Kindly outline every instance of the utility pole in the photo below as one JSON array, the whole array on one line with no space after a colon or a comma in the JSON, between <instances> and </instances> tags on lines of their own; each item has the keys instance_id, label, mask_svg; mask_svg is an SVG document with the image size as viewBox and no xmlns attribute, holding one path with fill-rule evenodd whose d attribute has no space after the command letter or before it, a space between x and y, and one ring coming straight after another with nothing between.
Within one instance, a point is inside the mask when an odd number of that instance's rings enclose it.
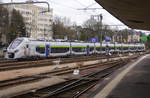
<instances>
[{"instance_id":1,"label":"utility pole","mask_svg":"<svg viewBox=\"0 0 150 98\"><path fill-rule=\"evenodd\" d=\"M98 20L99 22L100 20L100 26L101 24L100 28L101 27L99 32L100 34L100 41L101 53L102 51L102 21L103 17L102 14L100 14Z\"/></svg>"},{"instance_id":2,"label":"utility pole","mask_svg":"<svg viewBox=\"0 0 150 98\"><path fill-rule=\"evenodd\" d=\"M91 15L91 19L94 19L94 17L97 17L98 21L98 33L100 33L100 51L102 54L102 22L103 18L102 14L98 14L100 15ZM79 10L86 10L84 11L89 10L104 10L104 8L88 8L94 4L92 4L84 8L76 9ZM101 28L100 29L100 27L101 27Z\"/></svg>"},{"instance_id":3,"label":"utility pole","mask_svg":"<svg viewBox=\"0 0 150 98\"><path fill-rule=\"evenodd\" d=\"M100 51L102 54L102 34L103 36L102 31L102 22L103 18L102 14L98 14L100 15L92 15L91 18L92 18L96 17L98 20L98 33L100 36Z\"/></svg>"}]
</instances>

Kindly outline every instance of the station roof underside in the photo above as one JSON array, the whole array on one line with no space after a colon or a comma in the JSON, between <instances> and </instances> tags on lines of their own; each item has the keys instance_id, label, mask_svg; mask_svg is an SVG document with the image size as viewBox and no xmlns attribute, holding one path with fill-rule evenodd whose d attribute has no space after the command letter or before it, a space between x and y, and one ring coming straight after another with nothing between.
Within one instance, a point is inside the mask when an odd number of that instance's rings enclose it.
<instances>
[{"instance_id":1,"label":"station roof underside","mask_svg":"<svg viewBox=\"0 0 150 98\"><path fill-rule=\"evenodd\" d=\"M98 3L105 9L110 13L121 21L125 24L131 28L135 29L150 30L150 0L96 0L97 4Z\"/></svg>"}]
</instances>

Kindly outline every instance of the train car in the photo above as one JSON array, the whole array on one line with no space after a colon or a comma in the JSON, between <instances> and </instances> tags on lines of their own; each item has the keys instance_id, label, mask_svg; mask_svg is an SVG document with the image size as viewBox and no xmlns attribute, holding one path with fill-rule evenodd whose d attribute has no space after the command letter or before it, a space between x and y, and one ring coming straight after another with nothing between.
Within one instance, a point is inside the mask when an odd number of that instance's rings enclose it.
<instances>
[{"instance_id":1,"label":"train car","mask_svg":"<svg viewBox=\"0 0 150 98\"><path fill-rule=\"evenodd\" d=\"M71 51L70 47L70 43L66 42L49 42L41 41L40 44L35 46L36 51L35 49L36 53L38 53L37 55L38 57L41 53L43 57L52 57L65 56L70 55L70 49ZM39 41L36 41L36 43L39 43ZM42 49L42 53L40 52Z\"/></svg>"},{"instance_id":2,"label":"train car","mask_svg":"<svg viewBox=\"0 0 150 98\"><path fill-rule=\"evenodd\" d=\"M123 46L119 43L114 43L115 51L114 53L120 53L121 52L121 48Z\"/></svg>"},{"instance_id":3,"label":"train car","mask_svg":"<svg viewBox=\"0 0 150 98\"><path fill-rule=\"evenodd\" d=\"M16 39L12 42L11 43L7 49L5 56L5 58L13 58L11 59L21 58L25 56L24 53L25 55L25 46L27 42L28 44L28 38L18 38Z\"/></svg>"},{"instance_id":4,"label":"train car","mask_svg":"<svg viewBox=\"0 0 150 98\"><path fill-rule=\"evenodd\" d=\"M115 53L115 47L114 43L110 43L106 45L106 51L110 50L108 51L112 54ZM107 48L108 46L108 49ZM109 52L107 52L107 53L108 53Z\"/></svg>"},{"instance_id":5,"label":"train car","mask_svg":"<svg viewBox=\"0 0 150 98\"><path fill-rule=\"evenodd\" d=\"M122 52L125 53L129 52L129 44L126 44L122 43Z\"/></svg>"},{"instance_id":6,"label":"train car","mask_svg":"<svg viewBox=\"0 0 150 98\"><path fill-rule=\"evenodd\" d=\"M145 51L145 45L140 43L139 42L137 49L137 51L141 52L144 51Z\"/></svg>"},{"instance_id":7,"label":"train car","mask_svg":"<svg viewBox=\"0 0 150 98\"><path fill-rule=\"evenodd\" d=\"M5 58L12 59L28 58L33 57L56 57L61 56L76 55L80 55L93 54L94 52L94 47L95 47L93 43L70 42L63 42L53 41L43 40L39 40L28 38L17 38L11 43L7 49L7 54L6 52Z\"/></svg>"},{"instance_id":8,"label":"train car","mask_svg":"<svg viewBox=\"0 0 150 98\"><path fill-rule=\"evenodd\" d=\"M90 51L90 44L86 43L82 43L72 42L70 46L71 48L71 54L74 55L86 55L87 53L87 46L88 48L88 54Z\"/></svg>"},{"instance_id":9,"label":"train car","mask_svg":"<svg viewBox=\"0 0 150 98\"><path fill-rule=\"evenodd\" d=\"M77 55L76 56L80 55L84 55L99 54L103 54L123 52L136 52L140 51L140 52L145 50L145 45L143 44L128 44L110 43L97 43L79 42L73 42L61 41L43 40L36 39L21 37L23 38L18 38L13 41L9 46L6 53L5 58L10 59L15 59L28 58L32 58L49 57L67 56L73 55Z\"/></svg>"},{"instance_id":10,"label":"train car","mask_svg":"<svg viewBox=\"0 0 150 98\"><path fill-rule=\"evenodd\" d=\"M106 52L106 48L105 50L106 44L105 43L101 44L102 43L95 43L95 50L97 54L105 54Z\"/></svg>"}]
</instances>

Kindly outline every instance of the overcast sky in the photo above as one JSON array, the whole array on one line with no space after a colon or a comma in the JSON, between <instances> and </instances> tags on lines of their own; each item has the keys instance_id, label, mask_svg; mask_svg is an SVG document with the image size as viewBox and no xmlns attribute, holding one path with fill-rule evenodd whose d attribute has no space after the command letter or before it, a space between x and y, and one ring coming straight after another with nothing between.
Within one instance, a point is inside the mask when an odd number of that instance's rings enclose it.
<instances>
[{"instance_id":1,"label":"overcast sky","mask_svg":"<svg viewBox=\"0 0 150 98\"><path fill-rule=\"evenodd\" d=\"M92 8L103 8L93 0L38 0L39 1L48 1L50 5L51 8L53 8L53 15L61 16L70 18L72 22L76 22L78 25L82 25L84 21L85 21L90 18L91 15L95 15L102 14L103 16L103 23L107 24L108 25L118 25L122 24L119 20L114 17L105 10L104 9L90 10L84 11L86 10L79 10L77 9L85 8L90 5L93 5L89 7ZM13 0L14 2L27 1L25 0ZM4 1L6 2L10 2L11 0L2 0L4 3ZM120 28L128 28L126 27L117 27ZM37 0L33 0L36 1L37 1Z\"/></svg>"},{"instance_id":2,"label":"overcast sky","mask_svg":"<svg viewBox=\"0 0 150 98\"><path fill-rule=\"evenodd\" d=\"M72 22L76 22L78 25L82 25L86 20L90 18L91 15L95 15L102 14L103 16L103 23L107 24L108 25L122 25L124 24L110 14L105 10L104 9L92 10L83 11L85 10L79 10L77 9L85 8L90 5L93 5L88 8L103 8L100 5L95 2L95 0L33 0L36 1L45 1L49 2L50 6L53 10L53 16L59 16L66 17L70 18ZM115 26L111 26L114 28L120 29L129 28L126 26L117 26L119 27ZM15 2L22 2L27 0L13 0ZM11 0L0 0L1 1L6 2L10 2ZM145 31L141 30L144 32L150 33L148 32L150 31ZM45 7L47 7L46 4Z\"/></svg>"}]
</instances>

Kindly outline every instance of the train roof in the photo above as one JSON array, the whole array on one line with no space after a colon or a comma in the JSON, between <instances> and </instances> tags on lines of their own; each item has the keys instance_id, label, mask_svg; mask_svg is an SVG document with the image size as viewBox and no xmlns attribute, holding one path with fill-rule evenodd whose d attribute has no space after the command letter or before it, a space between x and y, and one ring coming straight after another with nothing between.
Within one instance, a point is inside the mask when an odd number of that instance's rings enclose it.
<instances>
[{"instance_id":1,"label":"train roof","mask_svg":"<svg viewBox=\"0 0 150 98\"><path fill-rule=\"evenodd\" d=\"M81 43L90 43L92 42L88 42L76 40L71 40L57 39L43 39L45 38L39 39L32 38L24 37L19 37L16 39L22 39L28 41L34 41L47 42L68 42ZM124 44L126 43L124 43L112 42L101 42L104 44L115 44L113 43L118 44ZM126 44L130 45L134 45L132 44L136 45L134 44L139 45L145 45L142 43L127 43ZM99 43L98 41L97 43Z\"/></svg>"}]
</instances>

